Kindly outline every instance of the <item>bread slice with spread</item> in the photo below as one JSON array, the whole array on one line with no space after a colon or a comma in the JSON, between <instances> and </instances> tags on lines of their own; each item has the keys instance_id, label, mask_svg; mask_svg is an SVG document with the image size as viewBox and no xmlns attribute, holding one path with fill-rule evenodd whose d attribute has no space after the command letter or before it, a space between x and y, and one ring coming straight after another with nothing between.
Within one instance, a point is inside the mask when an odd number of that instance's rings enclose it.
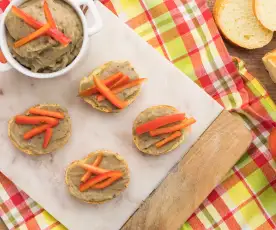
<instances>
[{"instance_id":1,"label":"bread slice with spread","mask_svg":"<svg viewBox=\"0 0 276 230\"><path fill-rule=\"evenodd\" d=\"M146 79L141 79L138 74L128 61L123 62L111 61L93 70L91 74L87 77L83 78L80 83L79 94L86 103L90 104L94 108L102 112L111 113L115 113L119 112L123 109L130 105L138 96L140 92L141 88L141 83ZM96 82L101 83L104 88L104 92L100 90ZM101 94L107 92L111 98L105 97Z\"/></svg>"},{"instance_id":2,"label":"bread slice with spread","mask_svg":"<svg viewBox=\"0 0 276 230\"><path fill-rule=\"evenodd\" d=\"M35 106L34 106L26 111L22 115L18 115L14 117L9 121L8 128L8 135L13 145L21 151L27 154L32 155L42 155L46 154L51 153L63 147L68 141L71 135L71 120L68 113L67 109L57 104L40 104Z\"/></svg>"},{"instance_id":3,"label":"bread slice with spread","mask_svg":"<svg viewBox=\"0 0 276 230\"><path fill-rule=\"evenodd\" d=\"M68 187L70 194L81 201L92 204L97 204L104 203L108 201L113 199L121 194L128 186L130 180L129 175L129 171L128 166L125 160L118 154L105 150L100 150L95 152L91 153L85 158L81 160L73 162L67 167L65 177L65 181ZM92 169L92 172L88 171ZM97 184L95 181L98 180Z\"/></svg>"},{"instance_id":4,"label":"bread slice with spread","mask_svg":"<svg viewBox=\"0 0 276 230\"><path fill-rule=\"evenodd\" d=\"M167 153L177 148L184 140L188 133L187 127L196 122L194 118L187 118L185 114L181 113L175 108L171 106L165 105L160 105L151 107L140 113L134 122L132 132L133 136L133 140L137 148L142 152L146 154L155 155L159 155Z\"/></svg>"}]
</instances>

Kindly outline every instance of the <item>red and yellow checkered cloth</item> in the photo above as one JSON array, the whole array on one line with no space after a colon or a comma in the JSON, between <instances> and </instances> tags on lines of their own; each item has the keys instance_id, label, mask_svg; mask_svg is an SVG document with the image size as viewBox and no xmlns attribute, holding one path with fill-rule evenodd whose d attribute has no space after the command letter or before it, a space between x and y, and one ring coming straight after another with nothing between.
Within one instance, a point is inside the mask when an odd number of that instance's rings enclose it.
<instances>
[{"instance_id":1,"label":"red and yellow checkered cloth","mask_svg":"<svg viewBox=\"0 0 276 230\"><path fill-rule=\"evenodd\" d=\"M248 127L252 131L253 141L249 149L240 160L226 176L224 181L212 192L183 226L184 229L276 229L276 163L267 147L267 138L272 128L276 126L276 107L264 89L256 79L247 72L242 61L237 58L231 59L218 32L210 11L207 7L205 0L101 0L104 4L163 55L227 109L242 117ZM52 217L41 207L0 173L0 215L9 229L28 229L32 230L41 229L65 229L59 222ZM5 0L0 3L0 8L7 4Z\"/></svg>"}]
</instances>

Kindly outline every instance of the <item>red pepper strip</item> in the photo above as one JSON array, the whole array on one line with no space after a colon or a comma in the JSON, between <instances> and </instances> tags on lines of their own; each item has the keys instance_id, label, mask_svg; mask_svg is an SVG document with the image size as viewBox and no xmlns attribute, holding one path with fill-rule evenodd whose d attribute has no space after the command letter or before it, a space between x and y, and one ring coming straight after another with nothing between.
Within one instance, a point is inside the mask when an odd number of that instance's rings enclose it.
<instances>
[{"instance_id":1,"label":"red pepper strip","mask_svg":"<svg viewBox=\"0 0 276 230\"><path fill-rule=\"evenodd\" d=\"M273 157L276 159L276 128L274 128L271 132L269 137L268 139L268 143L269 149Z\"/></svg>"},{"instance_id":2,"label":"red pepper strip","mask_svg":"<svg viewBox=\"0 0 276 230\"><path fill-rule=\"evenodd\" d=\"M1 50L0 51L0 62L4 64L8 62L7 61Z\"/></svg>"},{"instance_id":3,"label":"red pepper strip","mask_svg":"<svg viewBox=\"0 0 276 230\"><path fill-rule=\"evenodd\" d=\"M108 88L111 90L118 87L122 86L128 83L130 79L128 76L124 76L116 82L111 86ZM105 98L105 97L99 94L97 97L97 99L99 102L104 100Z\"/></svg>"},{"instance_id":4,"label":"red pepper strip","mask_svg":"<svg viewBox=\"0 0 276 230\"><path fill-rule=\"evenodd\" d=\"M95 167L99 166L103 158L103 155L101 154L99 154L96 159L93 163L92 166L96 166ZM81 182L86 182L92 175L92 173L88 171L83 175L82 179L81 177Z\"/></svg>"},{"instance_id":5,"label":"red pepper strip","mask_svg":"<svg viewBox=\"0 0 276 230\"><path fill-rule=\"evenodd\" d=\"M27 140L28 140L35 136L44 132L45 131L47 131L45 130L52 127L52 126L48 124L44 124L44 125L39 126L32 129L24 134L24 139Z\"/></svg>"},{"instance_id":6,"label":"red pepper strip","mask_svg":"<svg viewBox=\"0 0 276 230\"><path fill-rule=\"evenodd\" d=\"M139 85L146 80L148 79L144 78L139 78L141 79L136 79L132 81L117 88L114 88L112 91L112 93L116 95L117 94L125 90L126 89L131 88L135 86ZM98 102L100 102L106 99L104 96L105 95L101 95L97 98Z\"/></svg>"},{"instance_id":7,"label":"red pepper strip","mask_svg":"<svg viewBox=\"0 0 276 230\"><path fill-rule=\"evenodd\" d=\"M51 12L49 8L49 6L47 2L47 0L44 0L44 5L43 5L45 17L46 17L48 24L50 24L51 28L57 28L56 25L55 21L54 20Z\"/></svg>"},{"instance_id":8,"label":"red pepper strip","mask_svg":"<svg viewBox=\"0 0 276 230\"><path fill-rule=\"evenodd\" d=\"M104 173L100 175L94 177L89 180L85 183L80 185L79 189L82 193L83 192L87 190L96 184L105 180L111 177L120 175L123 174L119 171L110 171L105 173Z\"/></svg>"},{"instance_id":9,"label":"red pepper strip","mask_svg":"<svg viewBox=\"0 0 276 230\"><path fill-rule=\"evenodd\" d=\"M34 40L43 35L50 29L50 25L48 24L45 25L39 29L25 37L15 42L14 45L15 48L18 48L32 41L33 40Z\"/></svg>"},{"instance_id":10,"label":"red pepper strip","mask_svg":"<svg viewBox=\"0 0 276 230\"><path fill-rule=\"evenodd\" d=\"M159 117L155 119L140 125L136 128L136 131L137 135L140 135L147 132L154 130L158 128L166 125L169 124L176 122L181 121L185 119L185 115L184 113L182 114L174 114L161 117Z\"/></svg>"},{"instance_id":11,"label":"red pepper strip","mask_svg":"<svg viewBox=\"0 0 276 230\"><path fill-rule=\"evenodd\" d=\"M49 144L53 134L53 129L51 128L47 128L45 133L43 147L45 150L48 146L48 144Z\"/></svg>"},{"instance_id":12,"label":"red pepper strip","mask_svg":"<svg viewBox=\"0 0 276 230\"><path fill-rule=\"evenodd\" d=\"M174 132L173 134L157 143L156 144L155 146L158 148L159 148L165 145L175 139L181 136L183 134L179 131Z\"/></svg>"},{"instance_id":13,"label":"red pepper strip","mask_svg":"<svg viewBox=\"0 0 276 230\"><path fill-rule=\"evenodd\" d=\"M182 129L187 127L196 122L197 121L193 118L191 118L184 120L182 123L172 126L164 128L160 128L152 131L150 131L150 135L152 136L156 136L160 135L174 132Z\"/></svg>"},{"instance_id":14,"label":"red pepper strip","mask_svg":"<svg viewBox=\"0 0 276 230\"><path fill-rule=\"evenodd\" d=\"M30 110L29 108L29 113L37 115L48 116L48 117L52 117L60 119L64 119L64 117L65 117L63 113L58 112L54 111L50 111L45 109L35 108L31 108Z\"/></svg>"},{"instance_id":15,"label":"red pepper strip","mask_svg":"<svg viewBox=\"0 0 276 230\"><path fill-rule=\"evenodd\" d=\"M124 76L116 82L111 86L109 88L112 90L113 89L121 86L124 85L130 81L130 78L129 77L125 75L126 76Z\"/></svg>"},{"instance_id":16,"label":"red pepper strip","mask_svg":"<svg viewBox=\"0 0 276 230\"><path fill-rule=\"evenodd\" d=\"M12 6L12 11L16 16L20 18L26 23L33 28L37 30L44 26L44 24L36 20L31 16L27 14L23 11L15 6ZM57 29L55 28L51 28L45 33L50 36L54 39L62 44L62 45L67 46L70 42L71 44L71 39L67 38L64 34Z\"/></svg>"},{"instance_id":17,"label":"red pepper strip","mask_svg":"<svg viewBox=\"0 0 276 230\"><path fill-rule=\"evenodd\" d=\"M106 78L107 79L102 80L104 84L108 87L109 87L124 76L123 75L120 71L119 73L117 73ZM79 95L80 96L91 96L91 95L99 92L96 86L94 84L93 86L85 90L80 92Z\"/></svg>"},{"instance_id":18,"label":"red pepper strip","mask_svg":"<svg viewBox=\"0 0 276 230\"><path fill-rule=\"evenodd\" d=\"M79 166L88 171L92 173L97 175L105 173L111 171L109 170L104 169L97 167L93 166L88 164L80 163Z\"/></svg>"},{"instance_id":19,"label":"red pepper strip","mask_svg":"<svg viewBox=\"0 0 276 230\"><path fill-rule=\"evenodd\" d=\"M123 176L123 174L122 172L120 176L120 174L116 175L115 175L104 181L96 184L92 186L92 189L103 189L109 186L118 180Z\"/></svg>"},{"instance_id":20,"label":"red pepper strip","mask_svg":"<svg viewBox=\"0 0 276 230\"><path fill-rule=\"evenodd\" d=\"M94 82L98 89L100 93L108 99L110 103L111 103L118 108L121 109L125 108L128 104L126 101L123 101L121 100L113 93L111 91L102 81L95 76L94 77Z\"/></svg>"},{"instance_id":21,"label":"red pepper strip","mask_svg":"<svg viewBox=\"0 0 276 230\"><path fill-rule=\"evenodd\" d=\"M42 123L46 123L54 126L58 124L59 122L59 120L55 118L43 116L29 116L19 115L15 117L15 123L17 124L34 125L40 124Z\"/></svg>"}]
</instances>

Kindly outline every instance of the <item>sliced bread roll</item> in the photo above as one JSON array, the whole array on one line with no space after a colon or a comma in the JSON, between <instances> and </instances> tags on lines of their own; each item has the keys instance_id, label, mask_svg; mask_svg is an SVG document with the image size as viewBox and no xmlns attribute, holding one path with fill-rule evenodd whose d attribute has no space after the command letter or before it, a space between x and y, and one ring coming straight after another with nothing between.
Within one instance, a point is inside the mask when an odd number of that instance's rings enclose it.
<instances>
[{"instance_id":1,"label":"sliced bread roll","mask_svg":"<svg viewBox=\"0 0 276 230\"><path fill-rule=\"evenodd\" d=\"M265 66L273 82L276 83L276 50L273 50L273 51L266 54L263 58L264 59L262 59Z\"/></svg>"},{"instance_id":2,"label":"sliced bread roll","mask_svg":"<svg viewBox=\"0 0 276 230\"><path fill-rule=\"evenodd\" d=\"M253 6L255 15L261 24L266 28L272 31L276 31L276 13L275 15L276 9L276 1L274 0L254 0L254 2Z\"/></svg>"},{"instance_id":3,"label":"sliced bread roll","mask_svg":"<svg viewBox=\"0 0 276 230\"><path fill-rule=\"evenodd\" d=\"M214 7L214 17L217 25L220 30L225 37L233 43L241 47L249 49L253 49L260 48L266 45L272 40L273 36L273 32L269 30L262 26L255 16L253 10L253 5L252 0L217 0Z\"/></svg>"}]
</instances>

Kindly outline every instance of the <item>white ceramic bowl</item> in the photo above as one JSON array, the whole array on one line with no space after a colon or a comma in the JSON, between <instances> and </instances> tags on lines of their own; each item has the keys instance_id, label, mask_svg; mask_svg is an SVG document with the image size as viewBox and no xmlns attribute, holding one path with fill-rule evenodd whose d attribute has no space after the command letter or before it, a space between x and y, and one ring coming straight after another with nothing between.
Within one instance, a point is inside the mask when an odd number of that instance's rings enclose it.
<instances>
[{"instance_id":1,"label":"white ceramic bowl","mask_svg":"<svg viewBox=\"0 0 276 230\"><path fill-rule=\"evenodd\" d=\"M0 47L7 61L6 65L0 62L0 72L4 72L9 70L13 68L21 73L30 77L43 79L48 78L52 78L60 76L65 74L73 68L80 61L88 47L88 41L89 37L98 32L102 27L102 21L93 0L64 0L73 7L79 16L82 22L83 28L83 43L80 51L78 55L73 62L63 69L56 72L50 73L35 73L26 68L15 60L12 56L9 49L7 44L6 37L5 19L8 13L11 9L12 5L18 6L22 4L25 0L13 0L7 8L1 17L0 28ZM82 5L87 5L92 14L94 18L94 22L92 27L88 27L87 20L84 14L79 7Z\"/></svg>"}]
</instances>

